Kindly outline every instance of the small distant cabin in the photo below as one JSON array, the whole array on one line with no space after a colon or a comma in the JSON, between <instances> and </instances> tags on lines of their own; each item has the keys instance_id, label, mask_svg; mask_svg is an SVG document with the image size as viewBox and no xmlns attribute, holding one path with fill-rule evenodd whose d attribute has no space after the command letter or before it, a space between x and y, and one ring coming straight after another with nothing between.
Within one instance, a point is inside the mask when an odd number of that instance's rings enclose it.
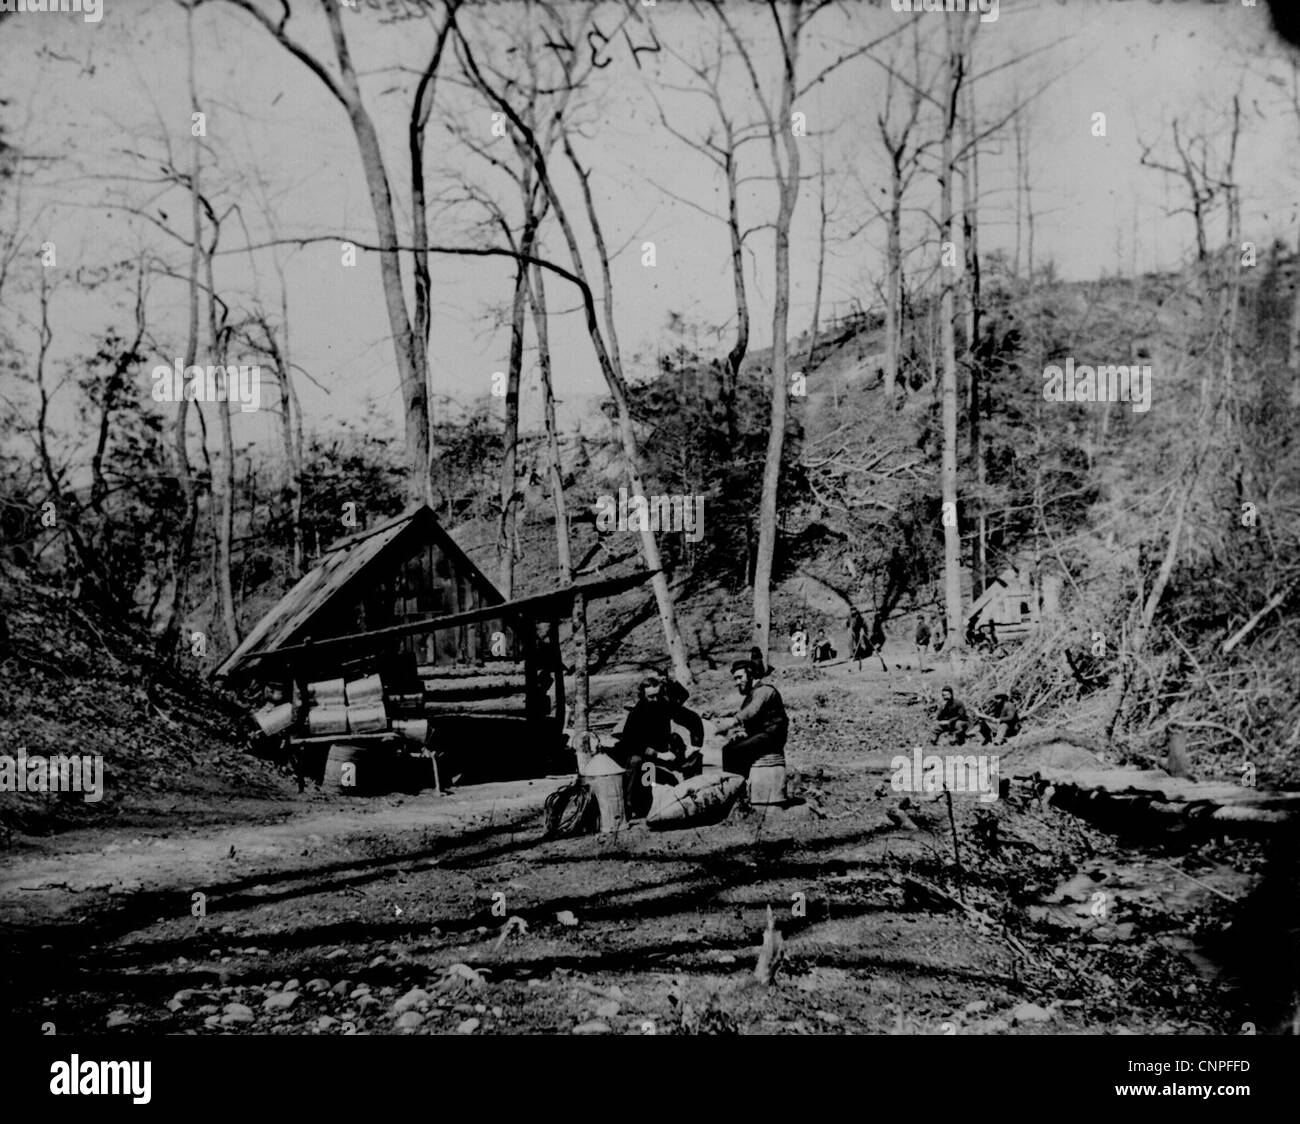
<instances>
[{"instance_id":1,"label":"small distant cabin","mask_svg":"<svg viewBox=\"0 0 1300 1124\"><path fill-rule=\"evenodd\" d=\"M967 623L979 629L992 620L997 638L1009 640L1023 638L1036 628L1045 617L1055 615L1059 605L1059 579L1053 574L1044 575L1040 581L1030 564L1008 565L999 573L981 595L974 600L966 614Z\"/></svg>"},{"instance_id":2,"label":"small distant cabin","mask_svg":"<svg viewBox=\"0 0 1300 1124\"><path fill-rule=\"evenodd\" d=\"M645 573L577 585L507 602L440 524L431 507L421 504L386 522L336 543L256 626L213 675L233 688L262 688L267 707L257 717L265 733L285 736L295 749L316 748L321 762L332 745L376 746L427 753L436 750L446 765L465 781L541 775L564 753L565 690L558 628L580 591L593 600L630 588L650 577Z\"/></svg>"}]
</instances>

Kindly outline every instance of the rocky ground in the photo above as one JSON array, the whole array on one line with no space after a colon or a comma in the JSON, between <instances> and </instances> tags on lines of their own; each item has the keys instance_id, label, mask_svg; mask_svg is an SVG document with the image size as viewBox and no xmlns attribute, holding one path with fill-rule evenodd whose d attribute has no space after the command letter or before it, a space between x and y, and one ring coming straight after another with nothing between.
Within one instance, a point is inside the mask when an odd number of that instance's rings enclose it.
<instances>
[{"instance_id":1,"label":"rocky ground","mask_svg":"<svg viewBox=\"0 0 1300 1124\"><path fill-rule=\"evenodd\" d=\"M616 835L541 842L541 802L564 778L472 787L442 796L351 798L311 794L240 809L227 826L188 820L182 807L169 822L22 840L0 876L9 1018L23 1032L144 1031L182 1034L521 1033L1233 1033L1277 1015L1238 971L1251 946L1234 923L1258 883L1263 857L1254 845L1217 843L1162 852L1128 846L1031 797L985 804L969 796L955 799L952 820L942 799L893 792L888 761L916 743L938 675L840 666L777 672L793 720L789 760L803 805L786 811L749 811L714 827L655 833L640 824ZM769 908L783 934L784 956L772 987L752 975ZM696 697L703 706L730 704L731 686L720 669L705 675ZM614 677L596 692L608 712L627 700L629 677Z\"/></svg>"}]
</instances>

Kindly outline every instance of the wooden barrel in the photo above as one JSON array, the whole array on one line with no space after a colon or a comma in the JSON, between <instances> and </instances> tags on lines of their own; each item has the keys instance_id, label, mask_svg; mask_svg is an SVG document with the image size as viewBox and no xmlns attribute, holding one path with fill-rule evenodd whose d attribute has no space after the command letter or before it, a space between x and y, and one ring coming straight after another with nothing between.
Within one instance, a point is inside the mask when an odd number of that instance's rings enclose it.
<instances>
[{"instance_id":1,"label":"wooden barrel","mask_svg":"<svg viewBox=\"0 0 1300 1124\"><path fill-rule=\"evenodd\" d=\"M294 712L293 704L287 702L277 705L269 705L255 713L254 717L263 733L267 735L276 735L286 730L293 724Z\"/></svg>"},{"instance_id":2,"label":"wooden barrel","mask_svg":"<svg viewBox=\"0 0 1300 1124\"><path fill-rule=\"evenodd\" d=\"M371 794L386 791L382 751L376 748L342 744L331 745L326 761L322 785L328 791L351 795Z\"/></svg>"},{"instance_id":3,"label":"wooden barrel","mask_svg":"<svg viewBox=\"0 0 1300 1124\"><path fill-rule=\"evenodd\" d=\"M325 680L309 683L307 688L309 701L315 706L343 706L345 702L345 683L342 677L330 680Z\"/></svg>"},{"instance_id":4,"label":"wooden barrel","mask_svg":"<svg viewBox=\"0 0 1300 1124\"><path fill-rule=\"evenodd\" d=\"M333 707L314 706L309 710L307 718L308 732L313 736L324 736L347 733L348 711L341 706Z\"/></svg>"},{"instance_id":5,"label":"wooden barrel","mask_svg":"<svg viewBox=\"0 0 1300 1124\"><path fill-rule=\"evenodd\" d=\"M369 733L382 731L387 728L387 718L382 701L376 703L351 706L347 707L347 727L349 733Z\"/></svg>"},{"instance_id":6,"label":"wooden barrel","mask_svg":"<svg viewBox=\"0 0 1300 1124\"><path fill-rule=\"evenodd\" d=\"M349 708L356 706L382 704L383 698L383 687L380 675L372 674L361 678L346 682L346 701Z\"/></svg>"},{"instance_id":7,"label":"wooden barrel","mask_svg":"<svg viewBox=\"0 0 1300 1124\"><path fill-rule=\"evenodd\" d=\"M787 801L785 760L782 753L765 755L757 759L750 769L748 791L750 803L754 805L770 805L783 804Z\"/></svg>"}]
</instances>

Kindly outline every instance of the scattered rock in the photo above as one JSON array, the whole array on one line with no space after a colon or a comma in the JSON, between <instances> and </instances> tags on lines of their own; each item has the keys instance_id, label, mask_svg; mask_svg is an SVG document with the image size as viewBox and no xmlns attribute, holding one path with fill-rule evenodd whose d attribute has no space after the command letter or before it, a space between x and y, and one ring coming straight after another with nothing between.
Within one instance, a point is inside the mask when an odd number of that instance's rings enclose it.
<instances>
[{"instance_id":1,"label":"scattered rock","mask_svg":"<svg viewBox=\"0 0 1300 1124\"><path fill-rule=\"evenodd\" d=\"M990 1002L982 1000L977 1000L967 1004L963 1009L965 1014L977 1014L986 1011L990 1008Z\"/></svg>"},{"instance_id":2,"label":"scattered rock","mask_svg":"<svg viewBox=\"0 0 1300 1124\"><path fill-rule=\"evenodd\" d=\"M578 920L573 912L567 910L563 910L556 913L556 919L559 924L566 927L573 927L578 925Z\"/></svg>"},{"instance_id":3,"label":"scattered rock","mask_svg":"<svg viewBox=\"0 0 1300 1124\"><path fill-rule=\"evenodd\" d=\"M282 987L282 981L278 980L272 980L267 986L268 991L279 991ZM249 950L254 952L256 950Z\"/></svg>"},{"instance_id":4,"label":"scattered rock","mask_svg":"<svg viewBox=\"0 0 1300 1124\"><path fill-rule=\"evenodd\" d=\"M296 977L287 981L284 985L284 991L289 992L297 990L300 986L300 982Z\"/></svg>"},{"instance_id":5,"label":"scattered rock","mask_svg":"<svg viewBox=\"0 0 1300 1124\"><path fill-rule=\"evenodd\" d=\"M388 958L381 954L376 956L369 962L368 966L371 970L382 966L388 963Z\"/></svg>"},{"instance_id":6,"label":"scattered rock","mask_svg":"<svg viewBox=\"0 0 1300 1124\"><path fill-rule=\"evenodd\" d=\"M173 1013L182 1010L184 1005L180 1000L172 999L167 1004L167 1009Z\"/></svg>"},{"instance_id":7,"label":"scattered rock","mask_svg":"<svg viewBox=\"0 0 1300 1124\"><path fill-rule=\"evenodd\" d=\"M456 1029L456 1033L461 1034L471 1034L475 1032L480 1025L480 1020L476 1018L468 1018L459 1024Z\"/></svg>"},{"instance_id":8,"label":"scattered rock","mask_svg":"<svg viewBox=\"0 0 1300 1124\"><path fill-rule=\"evenodd\" d=\"M595 1009L595 1013L598 1018L605 1019L612 1018L618 1015L622 1005L618 1002L613 1000L600 1004Z\"/></svg>"},{"instance_id":9,"label":"scattered rock","mask_svg":"<svg viewBox=\"0 0 1300 1124\"><path fill-rule=\"evenodd\" d=\"M196 1014L203 1016L210 1016L220 1013L220 1008L214 1004L204 1004L196 1009Z\"/></svg>"},{"instance_id":10,"label":"scattered rock","mask_svg":"<svg viewBox=\"0 0 1300 1124\"><path fill-rule=\"evenodd\" d=\"M594 1020L577 1025L571 1032L576 1035L599 1035L611 1033L611 1029L608 1024L598 1020Z\"/></svg>"},{"instance_id":11,"label":"scattered rock","mask_svg":"<svg viewBox=\"0 0 1300 1124\"><path fill-rule=\"evenodd\" d=\"M364 1012L382 1005L380 1000L367 992L356 999L356 1005L359 1011Z\"/></svg>"},{"instance_id":12,"label":"scattered rock","mask_svg":"<svg viewBox=\"0 0 1300 1124\"><path fill-rule=\"evenodd\" d=\"M262 1005L264 1010L286 1010L292 1007L300 996L297 991L281 991L267 997Z\"/></svg>"},{"instance_id":13,"label":"scattered rock","mask_svg":"<svg viewBox=\"0 0 1300 1124\"><path fill-rule=\"evenodd\" d=\"M356 986L356 988L349 993L349 998L356 1000L365 995L369 994L371 990L370 985L363 983Z\"/></svg>"},{"instance_id":14,"label":"scattered rock","mask_svg":"<svg viewBox=\"0 0 1300 1124\"><path fill-rule=\"evenodd\" d=\"M414 987L396 1001L393 1007L393 1013L400 1014L416 1008L421 1004L427 1004L431 999L429 993L422 988Z\"/></svg>"},{"instance_id":15,"label":"scattered rock","mask_svg":"<svg viewBox=\"0 0 1300 1124\"><path fill-rule=\"evenodd\" d=\"M344 979L335 984L330 990L333 993L340 996L348 995L352 990L354 985L352 980Z\"/></svg>"},{"instance_id":16,"label":"scattered rock","mask_svg":"<svg viewBox=\"0 0 1300 1124\"><path fill-rule=\"evenodd\" d=\"M818 1019L829 1024L836 1024L842 1021L840 1016L825 1010L818 1010L814 1013Z\"/></svg>"},{"instance_id":17,"label":"scattered rock","mask_svg":"<svg viewBox=\"0 0 1300 1124\"><path fill-rule=\"evenodd\" d=\"M108 1015L106 1024L107 1028L112 1029L116 1027L130 1025L132 1020L128 1012L121 1010L115 1010Z\"/></svg>"},{"instance_id":18,"label":"scattered rock","mask_svg":"<svg viewBox=\"0 0 1300 1124\"><path fill-rule=\"evenodd\" d=\"M338 1020L328 1015L322 1015L316 1020L315 1025L318 1031L325 1031L336 1025Z\"/></svg>"},{"instance_id":19,"label":"scattered rock","mask_svg":"<svg viewBox=\"0 0 1300 1124\"><path fill-rule=\"evenodd\" d=\"M467 984L474 987L485 986L486 980L482 972L478 971L463 963L454 963L447 968L448 981L455 985Z\"/></svg>"},{"instance_id":20,"label":"scattered rock","mask_svg":"<svg viewBox=\"0 0 1300 1124\"><path fill-rule=\"evenodd\" d=\"M717 957L717 962L720 964L733 964L737 961L735 955L725 953Z\"/></svg>"},{"instance_id":21,"label":"scattered rock","mask_svg":"<svg viewBox=\"0 0 1300 1124\"><path fill-rule=\"evenodd\" d=\"M204 1025L208 1027L213 1027L219 1025L221 1022L221 1015L214 1014L204 1018Z\"/></svg>"},{"instance_id":22,"label":"scattered rock","mask_svg":"<svg viewBox=\"0 0 1300 1124\"><path fill-rule=\"evenodd\" d=\"M531 978L527 980L527 987L543 987L543 981L536 978Z\"/></svg>"},{"instance_id":23,"label":"scattered rock","mask_svg":"<svg viewBox=\"0 0 1300 1124\"><path fill-rule=\"evenodd\" d=\"M198 993L193 989L182 989L173 995L173 1001L181 1005L187 1003Z\"/></svg>"},{"instance_id":24,"label":"scattered rock","mask_svg":"<svg viewBox=\"0 0 1300 1124\"><path fill-rule=\"evenodd\" d=\"M420 1026L424 1020L424 1016L417 1011L409 1010L402 1014L396 1021L396 1028L400 1030L414 1029Z\"/></svg>"},{"instance_id":25,"label":"scattered rock","mask_svg":"<svg viewBox=\"0 0 1300 1124\"><path fill-rule=\"evenodd\" d=\"M1013 1025L1049 1022L1052 1018L1052 1013L1037 1004L1027 1002L1021 1004L1014 1009L1011 1014Z\"/></svg>"},{"instance_id":26,"label":"scattered rock","mask_svg":"<svg viewBox=\"0 0 1300 1124\"><path fill-rule=\"evenodd\" d=\"M325 959L330 960L336 960L344 958L348 955L348 950L344 948L337 948L326 954Z\"/></svg>"},{"instance_id":27,"label":"scattered rock","mask_svg":"<svg viewBox=\"0 0 1300 1124\"><path fill-rule=\"evenodd\" d=\"M320 993L329 991L331 986L328 980L323 978L318 977L309 980L305 986L305 990L314 993Z\"/></svg>"}]
</instances>

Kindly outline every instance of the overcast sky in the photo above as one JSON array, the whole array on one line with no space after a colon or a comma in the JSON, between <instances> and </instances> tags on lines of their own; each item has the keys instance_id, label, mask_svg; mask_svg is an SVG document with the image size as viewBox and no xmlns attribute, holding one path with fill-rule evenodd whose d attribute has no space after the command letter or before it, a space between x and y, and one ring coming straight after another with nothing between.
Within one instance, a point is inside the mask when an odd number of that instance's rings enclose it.
<instances>
[{"instance_id":1,"label":"overcast sky","mask_svg":"<svg viewBox=\"0 0 1300 1124\"><path fill-rule=\"evenodd\" d=\"M1238 161L1246 237L1295 239L1298 129L1281 77L1290 73L1268 31L1265 9L1234 4L1042 0L1002 4L997 21L982 23L976 42L976 74L1020 58L976 83L980 117L996 121L1019 97L1041 88L1028 113L1036 256L1070 279L1177 266L1193 245L1179 185L1138 165L1142 141L1167 154L1172 120L1219 141L1231 96L1240 89L1245 120ZM104 203L126 199L188 235L186 196L122 177L151 175L150 161L170 143L177 162L187 166L190 133L184 15L178 4L156 0L104 0L103 19L92 24L76 14L14 13L0 25L0 93L7 139L38 160L21 202L29 248L54 240L61 275L54 302L55 360L87 355L109 325L129 331L131 292L124 282L84 291L72 276L153 248L184 273L188 252L160 230ZM717 171L660 125L655 98L678 130L694 134L708 125L708 101L676 90L688 77L667 51L633 56L616 42L586 96L588 125L574 144L587 166L614 260L615 315L625 363L633 375L672 341L664 326L673 310L706 328L701 345L724 354L735 326L726 228L697 208L723 212L725 197ZM205 184L222 204L239 204L223 228L222 247L232 249L269 237L268 211L281 237L343 233L373 241L374 225L354 138L343 111L318 80L243 12L218 0L204 4L195 16L199 95L216 164L204 169ZM293 357L315 380L298 379L309 428L328 428L373 398L387 418L401 416L394 361L374 254L345 270L336 243L278 250L288 291ZM883 227L877 222L845 241L870 213L861 192L886 186L875 121L882 104L885 70L866 56L848 63L798 103L811 135L800 141L804 172L814 173L823 152L837 213L823 299L823 318L854 298L869 306L883 270ZM436 257L431 359L435 392L467 404L489 392L492 373L505 368L509 341L500 319L513 282L508 262ZM415 70L424 66L435 35L430 20L386 21L363 2L342 14L367 104L379 130L402 229L410 232L405 130ZM430 176L456 170L518 211L502 180L456 143L439 118L444 110L485 142L491 140L488 110L447 80L440 88L427 151ZM816 17L799 66L803 76L910 19L881 4L847 2ZM551 318L556 387L566 428L576 425L604 386L580 316L573 311ZM1014 149L1008 132L981 151L981 251L1012 247ZM631 39L695 55L717 34L713 17L684 3L661 0L627 23ZM811 317L817 254L817 182L810 177L799 202L793 234L791 335L804 331ZM281 293L271 250L222 256L216 285L234 301L278 310ZM184 283L155 276L149 302L150 327L162 349L138 374L145 389L152 366L180 355L186 330ZM755 347L769 342L773 275L771 234L760 230L748 242ZM34 352L36 260L22 259L4 291L4 325ZM771 20L764 6L730 5L774 99L779 72ZM297 0L289 30L321 57L330 56L325 20L316 4ZM775 192L760 180L742 202L742 224L756 227L774 218ZM275 418L268 412L236 416L237 442L275 442ZM471 210L432 214L434 240L466 243ZM920 210L935 203L933 175L922 174L911 197L913 242L927 227ZM541 418L530 330L524 399L526 425ZM755 112L739 70L726 84L731 108L742 120ZM466 34L488 54L503 48L479 16L469 15ZM917 18L937 51L945 21L974 16L926 12ZM770 175L765 144L745 149L741 174ZM577 295L554 280L549 293L552 312L575 308ZM601 27L617 27L628 7L610 2L596 16ZM568 265L559 231L547 224L545 252ZM573 179L560 180L572 215L585 228ZM655 243L656 266L641 265L644 242ZM1106 114L1106 137L1093 136L1094 113ZM12 194L0 203L5 222L14 218ZM503 4L488 19L510 18Z\"/></svg>"}]
</instances>

